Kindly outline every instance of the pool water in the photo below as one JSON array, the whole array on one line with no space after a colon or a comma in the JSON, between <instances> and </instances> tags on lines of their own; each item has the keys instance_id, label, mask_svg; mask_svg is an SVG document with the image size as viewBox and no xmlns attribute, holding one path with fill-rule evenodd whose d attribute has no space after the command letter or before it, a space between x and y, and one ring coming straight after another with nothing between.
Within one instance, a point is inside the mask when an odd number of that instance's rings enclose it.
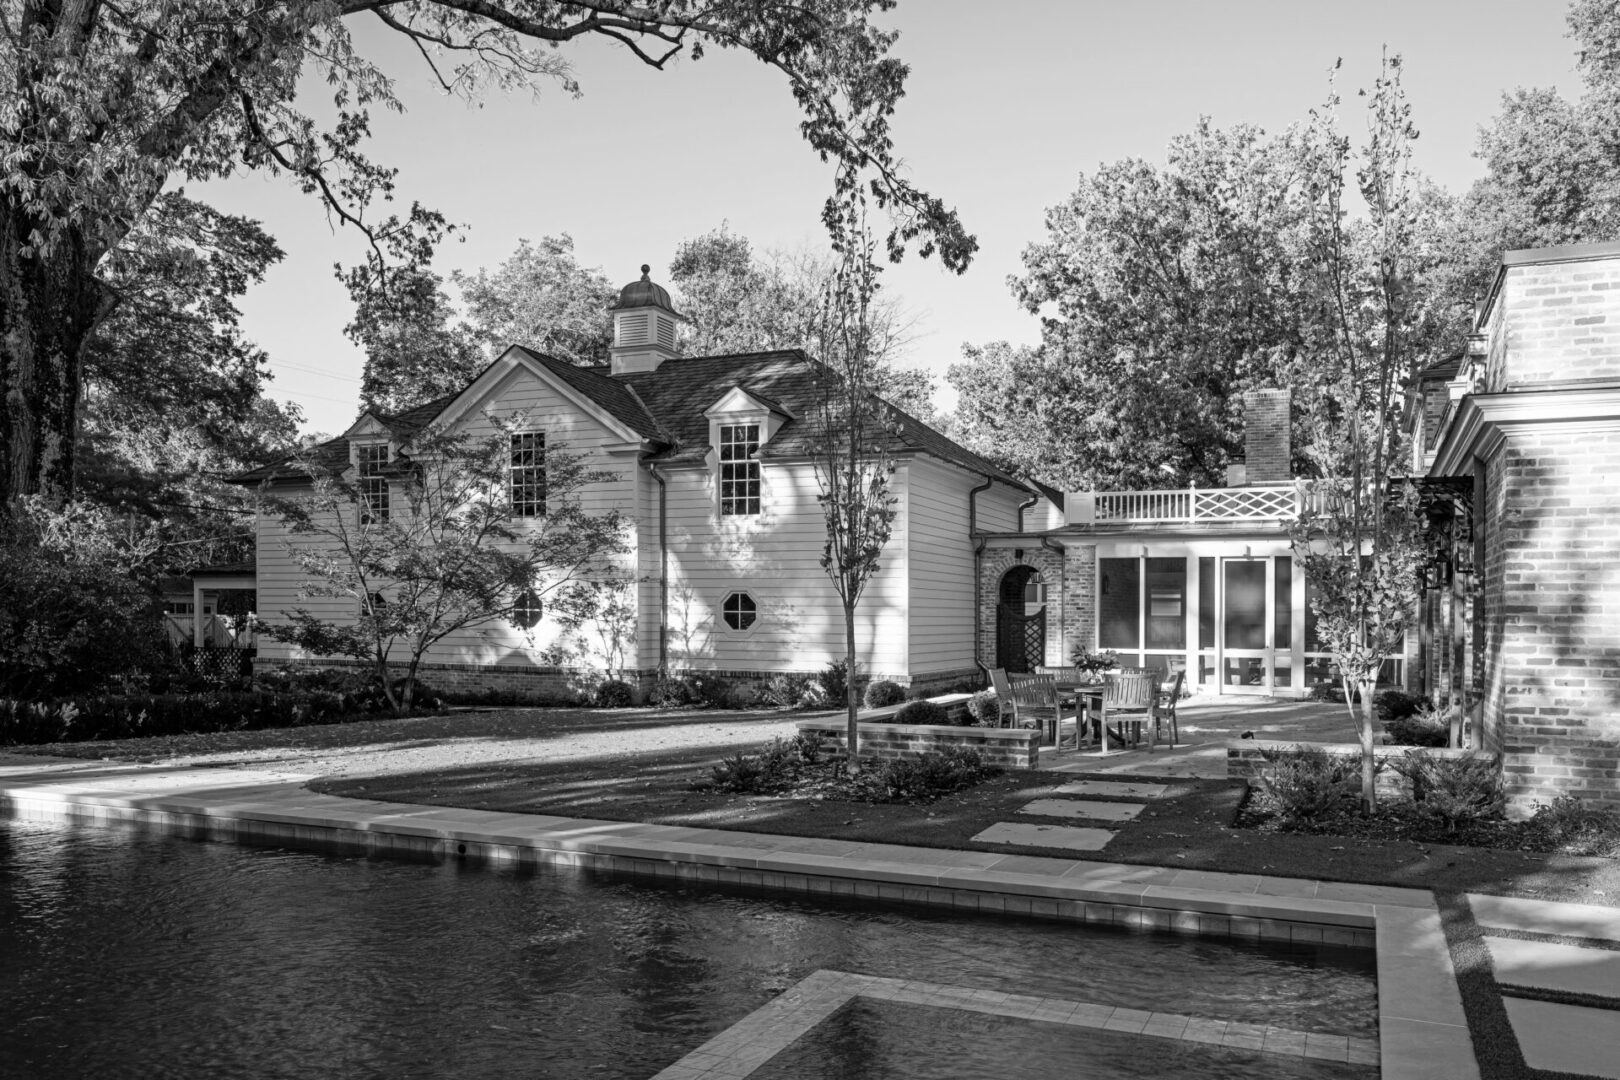
<instances>
[{"instance_id":1,"label":"pool water","mask_svg":"<svg viewBox=\"0 0 1620 1080\"><path fill-rule=\"evenodd\" d=\"M751 1073L749 1080L834 1080L882 1077L892 1080L1068 1080L1105 1077L1114 1080L1163 1080L1167 1077L1195 1077L1199 1080L1377 1080L1378 1068L1154 1038L936 1008L857 998Z\"/></svg>"},{"instance_id":2,"label":"pool water","mask_svg":"<svg viewBox=\"0 0 1620 1080\"><path fill-rule=\"evenodd\" d=\"M1366 1037L1376 1033L1376 991L1371 950L1238 943L701 887L658 886L599 874L395 862L209 843L125 830L0 822L0 1076L21 1078L514 1077L648 1078L818 968ZM1182 1047L1167 1040L1134 1039L1127 1054L1170 1076Z\"/></svg>"}]
</instances>

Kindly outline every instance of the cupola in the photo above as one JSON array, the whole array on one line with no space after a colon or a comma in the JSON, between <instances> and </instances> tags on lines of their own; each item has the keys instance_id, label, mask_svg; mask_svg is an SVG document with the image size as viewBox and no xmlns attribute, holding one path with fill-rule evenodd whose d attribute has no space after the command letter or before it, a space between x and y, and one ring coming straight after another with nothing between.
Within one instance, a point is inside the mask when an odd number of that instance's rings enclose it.
<instances>
[{"instance_id":1,"label":"cupola","mask_svg":"<svg viewBox=\"0 0 1620 1080\"><path fill-rule=\"evenodd\" d=\"M624 287L617 302L610 309L614 322L613 344L610 350L611 374L616 375L655 370L663 361L680 355L676 343L676 327L679 317L672 305L668 291L650 280L650 266L642 264L642 277Z\"/></svg>"}]
</instances>

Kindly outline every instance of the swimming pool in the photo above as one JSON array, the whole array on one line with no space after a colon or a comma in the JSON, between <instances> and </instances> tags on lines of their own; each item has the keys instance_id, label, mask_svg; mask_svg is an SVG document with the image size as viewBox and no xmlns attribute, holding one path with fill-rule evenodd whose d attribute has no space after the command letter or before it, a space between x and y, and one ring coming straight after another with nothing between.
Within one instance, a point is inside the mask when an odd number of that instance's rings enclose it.
<instances>
[{"instance_id":1,"label":"swimming pool","mask_svg":"<svg viewBox=\"0 0 1620 1080\"><path fill-rule=\"evenodd\" d=\"M8 1021L0 1033L0 1075L35 1077L649 1077L821 969L1282 1026L1296 1031L1375 1036L1376 988L1371 950L1224 941L729 890L656 885L585 872L406 863L196 842L144 832L9 821L0 825L0 1004ZM970 1031L971 1024L932 1010L903 1010L907 1023L890 1024L895 1006L863 1004L840 1012L769 1066L796 1075L844 1075L815 1060L814 1043L855 1039L905 1057L917 1030ZM1145 1075L1206 1075L1214 1059L1184 1045L1098 1035ZM1030 1047L1017 1024L982 1019L985 1043ZM1370 1075L1302 1060L1278 1075ZM1064 1076L1075 1076L1073 1055L1063 1050Z\"/></svg>"}]
</instances>

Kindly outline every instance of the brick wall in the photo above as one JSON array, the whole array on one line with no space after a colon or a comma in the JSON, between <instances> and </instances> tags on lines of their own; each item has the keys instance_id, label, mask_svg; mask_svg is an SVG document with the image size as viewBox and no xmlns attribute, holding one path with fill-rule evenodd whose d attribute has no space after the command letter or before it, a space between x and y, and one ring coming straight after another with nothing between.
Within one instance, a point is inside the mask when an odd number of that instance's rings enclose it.
<instances>
[{"instance_id":1,"label":"brick wall","mask_svg":"<svg viewBox=\"0 0 1620 1080\"><path fill-rule=\"evenodd\" d=\"M974 749L988 763L1004 768L1034 769L1038 767L1040 731L1035 729L1004 729L883 723L859 723L860 752L862 757L892 758L915 757L927 751L953 746ZM846 722L841 719L797 721L799 732L816 731L834 743L838 752L843 754L846 744Z\"/></svg>"},{"instance_id":2,"label":"brick wall","mask_svg":"<svg viewBox=\"0 0 1620 1080\"><path fill-rule=\"evenodd\" d=\"M1290 456L1290 427L1291 395L1287 389L1249 391L1243 394L1246 484L1262 484L1284 482L1292 479Z\"/></svg>"},{"instance_id":3,"label":"brick wall","mask_svg":"<svg viewBox=\"0 0 1620 1080\"><path fill-rule=\"evenodd\" d=\"M1096 544L1070 544L1067 549L1065 561L1065 575L1068 587L1062 614L1069 656L1061 663L1070 664L1073 652L1082 646L1089 651L1095 651L1097 644L1097 590L1098 586Z\"/></svg>"},{"instance_id":4,"label":"brick wall","mask_svg":"<svg viewBox=\"0 0 1620 1080\"><path fill-rule=\"evenodd\" d=\"M1533 801L1567 793L1597 804L1620 807L1620 559L1620 429L1572 431L1548 425L1514 432L1490 463L1488 479L1486 591L1486 748L1501 750L1509 794L1521 812Z\"/></svg>"},{"instance_id":5,"label":"brick wall","mask_svg":"<svg viewBox=\"0 0 1620 1080\"><path fill-rule=\"evenodd\" d=\"M1620 259L1620 255L1586 261L1508 266L1495 312L1498 332L1489 358L1487 384L1490 392L1568 381L1620 378Z\"/></svg>"},{"instance_id":6,"label":"brick wall","mask_svg":"<svg viewBox=\"0 0 1620 1080\"><path fill-rule=\"evenodd\" d=\"M1067 585L1064 562L1060 552L1040 546L1039 540L1032 539L1027 546L1020 548L988 548L981 553L977 615L979 622L979 661L988 668L997 666L997 603L1002 576L1015 565L1030 565L1038 570L1047 588L1046 665L1068 663L1063 657L1068 649L1061 614L1064 610Z\"/></svg>"}]
</instances>

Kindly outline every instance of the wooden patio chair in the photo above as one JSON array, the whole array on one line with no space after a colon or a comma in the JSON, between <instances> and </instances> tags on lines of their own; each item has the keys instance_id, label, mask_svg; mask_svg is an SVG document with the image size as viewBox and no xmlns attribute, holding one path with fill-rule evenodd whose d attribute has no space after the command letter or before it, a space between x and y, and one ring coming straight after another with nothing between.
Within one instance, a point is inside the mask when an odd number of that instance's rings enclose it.
<instances>
[{"instance_id":1,"label":"wooden patio chair","mask_svg":"<svg viewBox=\"0 0 1620 1080\"><path fill-rule=\"evenodd\" d=\"M1149 728L1149 750L1156 746L1162 726L1167 727L1169 734L1169 744L1173 749L1178 743L1177 706L1182 695L1186 673L1184 668L1166 671L1160 676L1169 675L1168 679L1162 679L1157 683Z\"/></svg>"},{"instance_id":2,"label":"wooden patio chair","mask_svg":"<svg viewBox=\"0 0 1620 1080\"><path fill-rule=\"evenodd\" d=\"M1031 674L1010 676L1011 697L1014 707L1014 727L1032 724L1044 731L1043 744L1049 740L1056 754L1068 749L1079 749L1080 737L1078 712L1064 709L1056 688L1056 683L1052 675ZM1067 721L1073 721L1074 741L1065 746L1064 734Z\"/></svg>"},{"instance_id":3,"label":"wooden patio chair","mask_svg":"<svg viewBox=\"0 0 1620 1080\"><path fill-rule=\"evenodd\" d=\"M994 668L989 670L992 689L996 697L999 711L997 727L1008 727L1016 722L1016 711L1013 701L1013 696L1008 674L1004 668Z\"/></svg>"},{"instance_id":4,"label":"wooden patio chair","mask_svg":"<svg viewBox=\"0 0 1620 1080\"><path fill-rule=\"evenodd\" d=\"M1108 740L1111 733L1120 743L1140 741L1140 729L1143 721L1151 721L1157 693L1156 675L1146 672L1123 673L1108 676L1103 693L1100 737L1102 753L1108 753ZM1122 726L1127 720L1135 726L1134 738L1127 740ZM1120 726L1110 730L1109 724L1117 722Z\"/></svg>"}]
</instances>

